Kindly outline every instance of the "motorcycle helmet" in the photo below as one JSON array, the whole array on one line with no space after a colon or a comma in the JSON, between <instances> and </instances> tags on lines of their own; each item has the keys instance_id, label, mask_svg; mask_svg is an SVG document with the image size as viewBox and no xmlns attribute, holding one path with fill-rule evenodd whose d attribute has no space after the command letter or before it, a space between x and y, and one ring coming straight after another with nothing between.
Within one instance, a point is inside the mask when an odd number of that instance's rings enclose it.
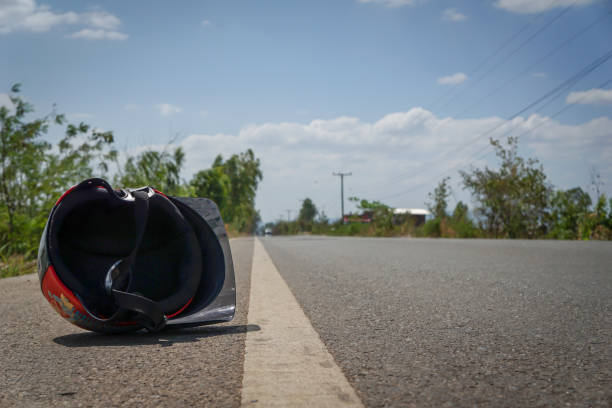
<instances>
[{"instance_id":1,"label":"motorcycle helmet","mask_svg":"<svg viewBox=\"0 0 612 408\"><path fill-rule=\"evenodd\" d=\"M209 199L168 196L150 187L131 189L114 189L103 179L93 178L84 181L66 191L54 205L42 235L38 256L38 272L43 294L56 311L71 323L88 330L105 333L114 333L146 329L153 332L171 326L195 326L230 321L235 313L235 280L228 238L217 206Z\"/></svg>"}]
</instances>

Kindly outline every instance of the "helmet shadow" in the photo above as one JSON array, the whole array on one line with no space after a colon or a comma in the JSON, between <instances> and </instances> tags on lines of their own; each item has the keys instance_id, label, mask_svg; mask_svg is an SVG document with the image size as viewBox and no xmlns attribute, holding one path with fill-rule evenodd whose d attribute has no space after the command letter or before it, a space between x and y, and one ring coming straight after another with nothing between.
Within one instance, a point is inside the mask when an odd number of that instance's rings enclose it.
<instances>
[{"instance_id":1,"label":"helmet shadow","mask_svg":"<svg viewBox=\"0 0 612 408\"><path fill-rule=\"evenodd\" d=\"M174 328L170 327L160 332L154 333L150 333L143 331L133 332L119 335L115 334L111 335L88 332L76 333L57 337L53 339L54 343L67 347L105 347L155 345L159 345L162 347L169 347L177 343L193 343L205 338L226 335L232 335L243 334L252 331L257 331L261 330L260 326L253 324L246 325L204 326L189 328Z\"/></svg>"}]
</instances>

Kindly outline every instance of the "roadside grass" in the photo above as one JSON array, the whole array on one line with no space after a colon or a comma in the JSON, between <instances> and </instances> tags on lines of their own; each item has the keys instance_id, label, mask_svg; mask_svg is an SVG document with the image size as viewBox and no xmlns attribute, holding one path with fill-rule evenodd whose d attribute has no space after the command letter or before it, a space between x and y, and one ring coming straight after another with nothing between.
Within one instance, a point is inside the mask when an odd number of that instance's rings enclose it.
<instances>
[{"instance_id":1,"label":"roadside grass","mask_svg":"<svg viewBox=\"0 0 612 408\"><path fill-rule=\"evenodd\" d=\"M238 231L233 225L229 224L225 224L225 227L228 237L231 238L248 237L253 236L253 233L241 232Z\"/></svg>"},{"instance_id":2,"label":"roadside grass","mask_svg":"<svg viewBox=\"0 0 612 408\"><path fill-rule=\"evenodd\" d=\"M0 254L0 278L12 277L17 276L28 274L35 272L36 261L28 258L22 255L13 255L7 256L3 254Z\"/></svg>"},{"instance_id":3,"label":"roadside grass","mask_svg":"<svg viewBox=\"0 0 612 408\"><path fill-rule=\"evenodd\" d=\"M313 225L312 232L314 234L341 236L382 237L419 237L442 238L476 238L485 237L483 233L468 220L454 220L450 218L443 219L432 219L416 227L413 222L407 221L399 224L389 223L358 223L356 222L344 224L337 223L330 225Z\"/></svg>"}]
</instances>

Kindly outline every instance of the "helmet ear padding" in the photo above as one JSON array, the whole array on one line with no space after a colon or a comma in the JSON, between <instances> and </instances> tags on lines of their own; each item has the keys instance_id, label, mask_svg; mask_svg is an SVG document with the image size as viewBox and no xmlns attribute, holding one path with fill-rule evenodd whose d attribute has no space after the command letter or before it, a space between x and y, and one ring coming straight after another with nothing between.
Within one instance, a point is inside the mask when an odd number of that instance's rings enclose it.
<instances>
[{"instance_id":1,"label":"helmet ear padding","mask_svg":"<svg viewBox=\"0 0 612 408\"><path fill-rule=\"evenodd\" d=\"M135 238L133 203L106 189L92 187L73 191L62 199L54 210L48 224L48 256L59 277L69 289L79 296L92 312L101 315L109 315L115 306L104 290L104 278L111 265L131 252ZM163 195L155 193L149 199L149 213L145 231L132 268L132 282L129 289L156 302L166 315L174 313L189 303L197 291L202 274L202 253L193 229L173 203Z\"/></svg>"}]
</instances>

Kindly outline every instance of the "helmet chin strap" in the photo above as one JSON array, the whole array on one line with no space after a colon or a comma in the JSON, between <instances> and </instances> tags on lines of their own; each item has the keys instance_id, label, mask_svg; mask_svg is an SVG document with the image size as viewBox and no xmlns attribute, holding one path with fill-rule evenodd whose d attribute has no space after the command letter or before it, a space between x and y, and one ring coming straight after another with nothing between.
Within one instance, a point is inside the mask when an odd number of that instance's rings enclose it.
<instances>
[{"instance_id":1,"label":"helmet chin strap","mask_svg":"<svg viewBox=\"0 0 612 408\"><path fill-rule=\"evenodd\" d=\"M105 280L105 289L108 296L112 297L114 302L118 309L110 318L101 320L108 322L120 320L128 314L134 314L137 322L151 332L159 331L165 327L167 318L156 302L137 293L129 292L132 281L133 265L144 234L148 216L149 205L147 192L142 191L136 191L132 193L135 199L134 210L136 233L136 239L131 252L128 256L115 262L108 270Z\"/></svg>"}]
</instances>

